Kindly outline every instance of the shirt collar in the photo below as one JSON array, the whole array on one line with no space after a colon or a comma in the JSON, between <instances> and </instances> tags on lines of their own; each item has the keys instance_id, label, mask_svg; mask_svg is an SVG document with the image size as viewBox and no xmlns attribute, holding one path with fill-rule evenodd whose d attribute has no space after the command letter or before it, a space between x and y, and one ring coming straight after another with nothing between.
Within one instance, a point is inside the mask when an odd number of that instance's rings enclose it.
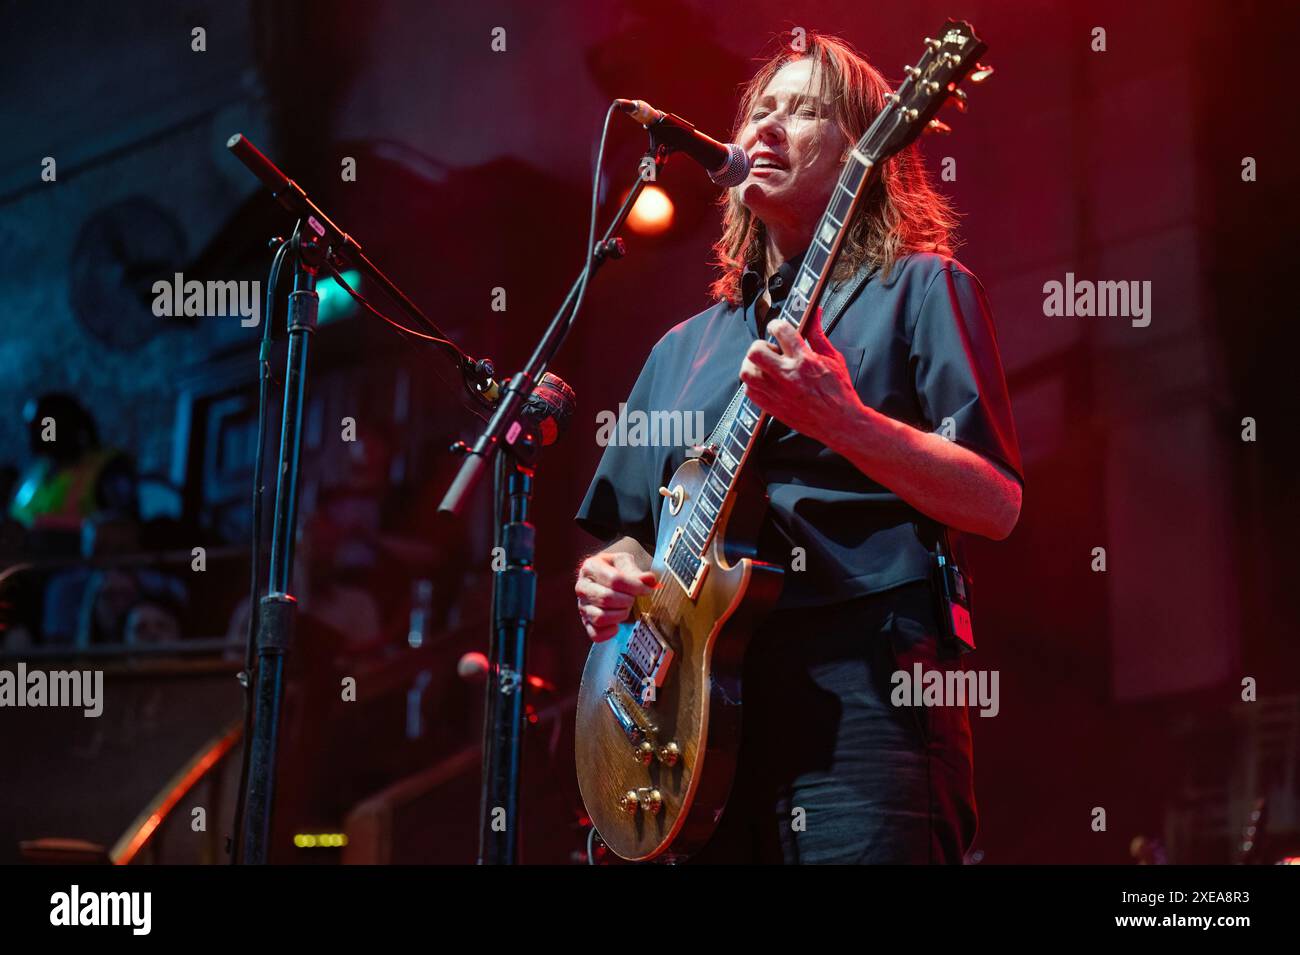
<instances>
[{"instance_id":1,"label":"shirt collar","mask_svg":"<svg viewBox=\"0 0 1300 955\"><path fill-rule=\"evenodd\" d=\"M749 308L765 286L769 289L773 304L783 300L787 295L806 255L806 251L782 264L773 275L765 280L758 271L748 267L743 271L741 278L742 303L745 309Z\"/></svg>"}]
</instances>

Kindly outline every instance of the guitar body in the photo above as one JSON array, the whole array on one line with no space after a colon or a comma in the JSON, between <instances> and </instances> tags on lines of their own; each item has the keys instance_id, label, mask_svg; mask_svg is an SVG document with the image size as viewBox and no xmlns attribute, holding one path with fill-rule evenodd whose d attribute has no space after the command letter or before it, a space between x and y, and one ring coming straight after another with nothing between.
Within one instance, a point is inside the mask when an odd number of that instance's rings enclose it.
<instances>
[{"instance_id":1,"label":"guitar body","mask_svg":"<svg viewBox=\"0 0 1300 955\"><path fill-rule=\"evenodd\" d=\"M637 599L627 620L612 638L593 646L584 669L577 705L576 763L583 802L602 840L621 858L636 861L684 858L707 843L726 805L734 775L741 728L741 680L744 655L752 629L781 593L781 569L738 554L754 552L745 531L756 531L766 504L762 494L752 487L733 497L719 518L718 530L705 556L707 568L693 600L663 560L703 483L706 471L698 460L689 460L677 470L669 487L683 490L678 502L665 497L652 569L661 583L655 593Z\"/></svg>"}]
</instances>

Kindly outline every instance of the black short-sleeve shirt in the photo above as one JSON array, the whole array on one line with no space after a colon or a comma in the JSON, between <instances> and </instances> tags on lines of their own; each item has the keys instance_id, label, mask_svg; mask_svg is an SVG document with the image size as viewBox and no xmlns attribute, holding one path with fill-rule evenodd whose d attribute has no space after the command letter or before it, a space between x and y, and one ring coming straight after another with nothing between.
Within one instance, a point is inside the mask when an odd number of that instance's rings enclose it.
<instances>
[{"instance_id":1,"label":"black short-sleeve shirt","mask_svg":"<svg viewBox=\"0 0 1300 955\"><path fill-rule=\"evenodd\" d=\"M915 253L899 259L887 280L872 272L827 336L844 357L862 402L885 415L927 431L937 431L991 461L1023 483L1021 460L993 323L982 285L954 259L928 253ZM775 421L746 465L766 487L770 508L759 542L759 556L787 569L780 607L837 603L927 578L938 525L821 444ZM720 302L669 330L653 348L627 400L625 411L702 413L705 436L715 427L740 384L738 374L746 351L760 335L754 305L764 280L750 271L743 279L744 305ZM614 442L608 444L576 518L582 528L605 542L631 535L653 554L662 500L658 493L685 459L687 447ZM801 260L787 262L766 283L774 304L784 298Z\"/></svg>"}]
</instances>

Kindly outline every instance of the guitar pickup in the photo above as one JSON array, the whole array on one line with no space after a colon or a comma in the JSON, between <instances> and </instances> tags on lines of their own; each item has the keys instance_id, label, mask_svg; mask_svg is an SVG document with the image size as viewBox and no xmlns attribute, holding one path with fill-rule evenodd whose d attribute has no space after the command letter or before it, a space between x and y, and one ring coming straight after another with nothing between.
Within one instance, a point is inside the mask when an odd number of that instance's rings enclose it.
<instances>
[{"instance_id":1,"label":"guitar pickup","mask_svg":"<svg viewBox=\"0 0 1300 955\"><path fill-rule=\"evenodd\" d=\"M626 648L620 654L615 670L618 679L631 696L645 709L654 702L657 689L664 685L668 669L675 656L674 651L653 626L648 618L643 616L633 629Z\"/></svg>"}]
</instances>

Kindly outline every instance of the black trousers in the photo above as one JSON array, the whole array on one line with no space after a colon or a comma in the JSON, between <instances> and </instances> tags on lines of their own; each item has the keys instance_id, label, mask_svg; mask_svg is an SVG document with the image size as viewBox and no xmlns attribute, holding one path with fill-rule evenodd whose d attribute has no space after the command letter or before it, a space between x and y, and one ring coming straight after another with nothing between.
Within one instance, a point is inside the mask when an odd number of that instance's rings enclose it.
<instances>
[{"instance_id":1,"label":"black trousers","mask_svg":"<svg viewBox=\"0 0 1300 955\"><path fill-rule=\"evenodd\" d=\"M711 841L690 860L690 864L749 863L802 864L960 863L977 829L969 718L965 707L894 707L890 702L892 674L921 662L923 670L963 668L959 654L938 642L931 587L918 582L834 606L773 612L754 635L745 662L742 742L735 782L726 810Z\"/></svg>"}]
</instances>

